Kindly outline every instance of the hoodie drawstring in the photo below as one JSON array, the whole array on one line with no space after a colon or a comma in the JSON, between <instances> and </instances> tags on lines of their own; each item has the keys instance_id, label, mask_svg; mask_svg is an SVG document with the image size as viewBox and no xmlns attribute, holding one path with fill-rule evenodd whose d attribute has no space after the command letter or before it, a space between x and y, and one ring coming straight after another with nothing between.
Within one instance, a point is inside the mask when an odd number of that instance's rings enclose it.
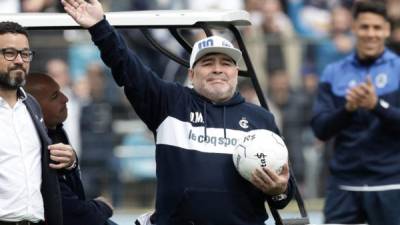
<instances>
[{"instance_id":1,"label":"hoodie drawstring","mask_svg":"<svg viewBox=\"0 0 400 225\"><path fill-rule=\"evenodd\" d=\"M206 102L203 102L203 107L204 123L204 136L206 139L207 135L207 119L206 106Z\"/></svg>"},{"instance_id":2,"label":"hoodie drawstring","mask_svg":"<svg viewBox=\"0 0 400 225\"><path fill-rule=\"evenodd\" d=\"M207 103L205 102L203 102L203 107L204 123L204 137L207 137L207 113L206 109L207 111L207 105L206 107ZM227 137L226 124L226 106L223 106L223 123L224 135L224 139L228 138Z\"/></svg>"},{"instance_id":3,"label":"hoodie drawstring","mask_svg":"<svg viewBox=\"0 0 400 225\"><path fill-rule=\"evenodd\" d=\"M223 120L224 134L224 139L226 139L227 138L226 133L226 106L223 106Z\"/></svg>"}]
</instances>

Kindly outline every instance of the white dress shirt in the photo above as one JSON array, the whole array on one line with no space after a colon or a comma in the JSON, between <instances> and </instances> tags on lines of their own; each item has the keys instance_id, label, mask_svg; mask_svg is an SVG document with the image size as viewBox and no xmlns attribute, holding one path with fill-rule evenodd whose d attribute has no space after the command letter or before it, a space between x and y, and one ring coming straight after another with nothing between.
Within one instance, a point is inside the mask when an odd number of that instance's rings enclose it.
<instances>
[{"instance_id":1,"label":"white dress shirt","mask_svg":"<svg viewBox=\"0 0 400 225\"><path fill-rule=\"evenodd\" d=\"M43 201L40 189L42 180L41 177L41 143L34 124L25 104L23 103L24 99L19 99L12 109L5 100L0 97L0 193L0 221L17 221L28 220L32 222L37 222L44 219L44 212Z\"/></svg>"}]
</instances>

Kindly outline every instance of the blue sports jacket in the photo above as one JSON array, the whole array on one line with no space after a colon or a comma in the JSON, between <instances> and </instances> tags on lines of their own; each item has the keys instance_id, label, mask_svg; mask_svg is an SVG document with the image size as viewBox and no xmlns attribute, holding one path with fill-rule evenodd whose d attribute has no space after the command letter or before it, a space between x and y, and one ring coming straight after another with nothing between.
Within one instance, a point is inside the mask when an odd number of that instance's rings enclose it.
<instances>
[{"instance_id":1,"label":"blue sports jacket","mask_svg":"<svg viewBox=\"0 0 400 225\"><path fill-rule=\"evenodd\" d=\"M400 109L400 91L399 87L400 77L400 58L389 50L385 50L383 54L370 66L361 65L354 53L335 63L328 65L321 77L318 94L313 111L313 116L311 124L315 134L320 140L328 140L334 137L334 149L333 158L330 162L330 169L334 179L341 185L358 186L368 186L400 184ZM346 111L344 107L346 92L349 87L365 81L367 76L371 77L379 99L376 108L371 111L359 109L352 113Z\"/></svg>"},{"instance_id":2,"label":"blue sports jacket","mask_svg":"<svg viewBox=\"0 0 400 225\"><path fill-rule=\"evenodd\" d=\"M100 50L102 59L111 69L115 80L118 85L123 86L127 97L138 115L154 134L156 143L156 172L157 176L156 217L156 225L163 225L167 224L174 225L186 224L207 225L262 225L268 217L265 208L265 199L270 198L240 176L233 165L232 154L234 148L249 130L265 129L277 132L277 128L272 114L260 107L245 102L238 92L230 101L223 104L214 104L191 89L176 83L165 82L141 62L139 58L127 47L122 38L104 19L89 29L92 39ZM283 208L291 198L293 190L290 182L288 190L289 197L285 200L274 202L274 207Z\"/></svg>"}]
</instances>

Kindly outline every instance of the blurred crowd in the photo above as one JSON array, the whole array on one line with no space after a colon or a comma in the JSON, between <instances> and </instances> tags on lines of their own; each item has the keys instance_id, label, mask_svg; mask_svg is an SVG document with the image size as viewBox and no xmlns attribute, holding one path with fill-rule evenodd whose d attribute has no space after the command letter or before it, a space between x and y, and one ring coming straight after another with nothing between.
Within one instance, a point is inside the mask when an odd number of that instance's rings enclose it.
<instances>
[{"instance_id":1,"label":"blurred crowd","mask_svg":"<svg viewBox=\"0 0 400 225\"><path fill-rule=\"evenodd\" d=\"M305 198L323 197L325 177L327 170L326 163L331 151L330 143L323 143L314 137L309 125L312 106L320 74L326 65L350 53L354 47L354 38L351 33L351 7L355 0L202 0L103 0L102 4L109 11L140 10L167 10L190 9L200 10L217 9L243 9L249 12L252 25L241 29L242 34L269 106L275 117L289 150L291 164L300 189ZM101 62L98 51L90 42L86 31L69 30L59 31L31 31L32 46L38 53L38 57L33 61L31 71L47 71L59 84L63 93L67 94L69 99L68 105L69 115L65 127L70 136L72 144L80 156L84 182L89 198L97 196L102 192L110 193L116 207L121 204L126 183L132 181L154 181L155 176L145 172L133 177L122 172L129 166L126 161L131 155L114 146L152 146L153 139L141 125L137 125L137 118L124 96L112 81L110 73ZM127 43L164 79L185 82L186 69L173 62L152 47L138 30L125 31ZM60 2L56 0L0 0L0 13L35 12L63 12ZM400 0L385 0L391 22L392 34L387 45L396 52L400 53ZM244 79L238 86L248 101L258 104L258 99L251 83ZM155 30L151 33L159 40L168 45L178 44L166 33ZM189 57L182 50L182 57ZM106 172L99 173L99 168Z\"/></svg>"}]
</instances>

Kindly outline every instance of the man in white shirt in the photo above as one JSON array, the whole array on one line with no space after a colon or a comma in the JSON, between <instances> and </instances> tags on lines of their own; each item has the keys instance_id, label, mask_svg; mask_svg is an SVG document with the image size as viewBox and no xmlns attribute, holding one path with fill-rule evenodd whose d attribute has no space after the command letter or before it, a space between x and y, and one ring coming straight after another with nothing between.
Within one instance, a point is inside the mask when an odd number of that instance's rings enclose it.
<instances>
[{"instance_id":1,"label":"man in white shirt","mask_svg":"<svg viewBox=\"0 0 400 225\"><path fill-rule=\"evenodd\" d=\"M48 137L45 128L40 107L34 98L26 93L22 88L25 83L25 77L28 73L30 64L34 54L29 47L28 35L26 30L18 24L13 22L0 22L0 125L1 129L0 142L0 225L28 225L33 224L62 225L61 196L55 169L67 168L73 166L75 159L75 154L71 148L61 144L51 145L51 141Z\"/></svg>"}]
</instances>

